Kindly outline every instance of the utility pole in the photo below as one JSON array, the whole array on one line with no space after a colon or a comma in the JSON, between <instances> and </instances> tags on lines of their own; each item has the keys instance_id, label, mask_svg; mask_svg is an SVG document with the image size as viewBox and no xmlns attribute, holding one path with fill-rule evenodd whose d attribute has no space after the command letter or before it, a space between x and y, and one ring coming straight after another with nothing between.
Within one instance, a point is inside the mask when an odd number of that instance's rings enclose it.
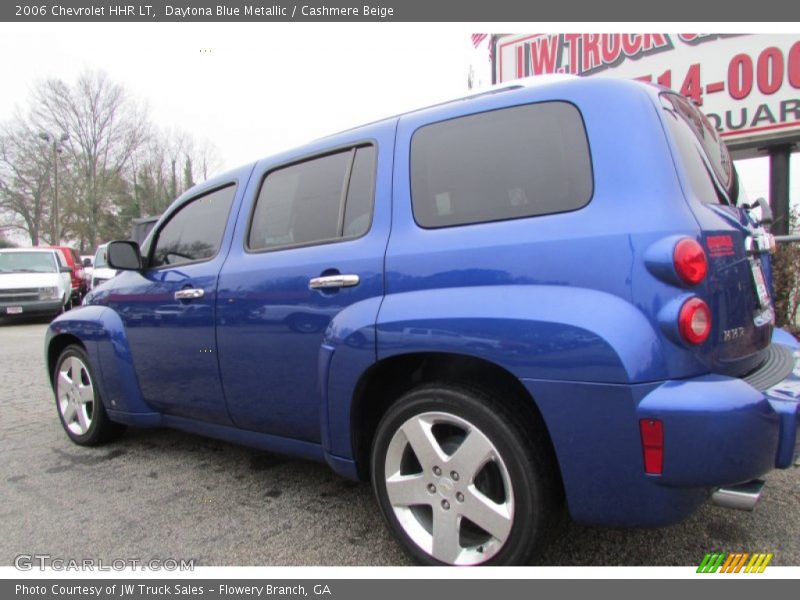
<instances>
[{"instance_id":1,"label":"utility pole","mask_svg":"<svg viewBox=\"0 0 800 600\"><path fill-rule=\"evenodd\" d=\"M782 145L770 148L770 197L769 201L773 214L773 224L770 231L776 235L787 236L790 232L790 162L793 145Z\"/></svg>"},{"instance_id":2,"label":"utility pole","mask_svg":"<svg viewBox=\"0 0 800 600\"><path fill-rule=\"evenodd\" d=\"M58 155L61 151L61 144L69 139L68 134L62 133L58 138L50 133L42 132L39 137L47 142L52 144L52 160L54 172L53 206L54 216L53 238L52 245L59 245L61 237L60 224L60 216L58 198Z\"/></svg>"}]
</instances>

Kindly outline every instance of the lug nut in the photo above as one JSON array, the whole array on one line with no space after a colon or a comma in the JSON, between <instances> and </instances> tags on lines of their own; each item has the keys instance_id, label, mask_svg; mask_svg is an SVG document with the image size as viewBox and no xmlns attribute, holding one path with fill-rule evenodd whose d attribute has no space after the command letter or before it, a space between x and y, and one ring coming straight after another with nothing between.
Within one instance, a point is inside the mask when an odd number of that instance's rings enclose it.
<instances>
[{"instance_id":1,"label":"lug nut","mask_svg":"<svg viewBox=\"0 0 800 600\"><path fill-rule=\"evenodd\" d=\"M462 502L464 501L464 497L463 493L459 492L456 493L456 498L458 502Z\"/></svg>"},{"instance_id":2,"label":"lug nut","mask_svg":"<svg viewBox=\"0 0 800 600\"><path fill-rule=\"evenodd\" d=\"M446 500L442 500L442 501L441 505L444 510L449 510L450 506L449 502Z\"/></svg>"},{"instance_id":3,"label":"lug nut","mask_svg":"<svg viewBox=\"0 0 800 600\"><path fill-rule=\"evenodd\" d=\"M432 494L433 494L436 492L436 488L434 484L429 484L427 487L428 491Z\"/></svg>"},{"instance_id":4,"label":"lug nut","mask_svg":"<svg viewBox=\"0 0 800 600\"><path fill-rule=\"evenodd\" d=\"M438 466L434 466L433 468L433 472L436 476L440 476L442 472L440 468Z\"/></svg>"},{"instance_id":5,"label":"lug nut","mask_svg":"<svg viewBox=\"0 0 800 600\"><path fill-rule=\"evenodd\" d=\"M454 481L458 481L459 479L459 475L457 472L453 471L451 471L451 479Z\"/></svg>"}]
</instances>

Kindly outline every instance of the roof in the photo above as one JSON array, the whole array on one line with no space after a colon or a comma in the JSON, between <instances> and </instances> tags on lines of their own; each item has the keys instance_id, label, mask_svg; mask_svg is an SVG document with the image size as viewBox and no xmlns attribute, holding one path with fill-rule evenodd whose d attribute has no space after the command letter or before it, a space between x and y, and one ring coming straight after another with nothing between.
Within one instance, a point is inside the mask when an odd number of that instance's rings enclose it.
<instances>
[{"instance_id":1,"label":"roof","mask_svg":"<svg viewBox=\"0 0 800 600\"><path fill-rule=\"evenodd\" d=\"M6 248L0 249L0 252L6 253L11 252L31 252L52 253L57 251L57 248L33 247L27 247L25 248Z\"/></svg>"}]
</instances>

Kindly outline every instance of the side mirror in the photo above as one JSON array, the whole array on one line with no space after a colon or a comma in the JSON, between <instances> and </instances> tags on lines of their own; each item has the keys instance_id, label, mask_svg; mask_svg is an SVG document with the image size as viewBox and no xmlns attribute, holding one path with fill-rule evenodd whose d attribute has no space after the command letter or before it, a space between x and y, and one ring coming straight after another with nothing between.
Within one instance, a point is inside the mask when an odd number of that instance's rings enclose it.
<instances>
[{"instance_id":1,"label":"side mirror","mask_svg":"<svg viewBox=\"0 0 800 600\"><path fill-rule=\"evenodd\" d=\"M82 262L84 268L85 267L92 267L92 264L91 259L87 258L84 258Z\"/></svg>"},{"instance_id":2,"label":"side mirror","mask_svg":"<svg viewBox=\"0 0 800 600\"><path fill-rule=\"evenodd\" d=\"M67 266L61 266L60 268L60 272L63 273L67 273L72 274L73 271L71 267Z\"/></svg>"},{"instance_id":3,"label":"side mirror","mask_svg":"<svg viewBox=\"0 0 800 600\"><path fill-rule=\"evenodd\" d=\"M142 260L139 245L133 241L113 241L108 243L106 250L107 263L110 268L118 270L141 270L142 266Z\"/></svg>"}]
</instances>

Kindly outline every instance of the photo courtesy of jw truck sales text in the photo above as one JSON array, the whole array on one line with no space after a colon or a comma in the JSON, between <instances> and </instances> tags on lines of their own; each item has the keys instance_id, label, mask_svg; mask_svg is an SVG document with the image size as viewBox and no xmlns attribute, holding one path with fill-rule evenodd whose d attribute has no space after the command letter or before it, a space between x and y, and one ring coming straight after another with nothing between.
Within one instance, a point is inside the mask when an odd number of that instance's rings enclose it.
<instances>
[{"instance_id":1,"label":"photo courtesy of jw truck sales text","mask_svg":"<svg viewBox=\"0 0 800 600\"><path fill-rule=\"evenodd\" d=\"M125 597L139 598L157 596L173 596L194 597L206 595L222 597L229 596L265 597L272 596L285 597L289 596L308 597L322 596L328 597L333 595L332 584L316 584L307 588L303 584L285 585L262 584L258 585L240 585L226 584L210 585L174 584L170 583L153 585L133 583L114 583L90 585L80 585L65 583L55 584L15 584L15 595L19 597L31 596L35 597L58 596L81 597L85 596L98 598Z\"/></svg>"},{"instance_id":2,"label":"photo courtesy of jw truck sales text","mask_svg":"<svg viewBox=\"0 0 800 600\"><path fill-rule=\"evenodd\" d=\"M751 511L761 498L765 474L797 464L800 396L800 343L775 323L773 211L767 201L748 198L729 151L756 154L800 132L800 39L788 36L562 34L490 36L496 86L455 100L389 117L262 158L191 187L168 207L143 242L111 241L105 247L107 266L118 274L88 292L82 306L56 317L47 328L45 354L59 419L69 439L85 447L112 442L128 427L169 427L324 463L345 479L370 481L387 528L413 561L433 565L525 565L543 553L565 515L582 524L652 528L685 520L707 502Z\"/></svg>"}]
</instances>

